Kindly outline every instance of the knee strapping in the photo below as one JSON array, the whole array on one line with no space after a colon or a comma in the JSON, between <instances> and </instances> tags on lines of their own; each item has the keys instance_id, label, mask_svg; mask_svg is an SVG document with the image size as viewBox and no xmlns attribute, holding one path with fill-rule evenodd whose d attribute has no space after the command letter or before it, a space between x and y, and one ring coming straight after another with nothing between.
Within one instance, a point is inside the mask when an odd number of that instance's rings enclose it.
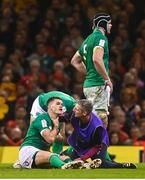
<instances>
[{"instance_id":1,"label":"knee strapping","mask_svg":"<svg viewBox=\"0 0 145 180\"><path fill-rule=\"evenodd\" d=\"M105 127L109 126L108 125L108 117L107 112L103 111L96 111L97 114L102 121Z\"/></svg>"}]
</instances>

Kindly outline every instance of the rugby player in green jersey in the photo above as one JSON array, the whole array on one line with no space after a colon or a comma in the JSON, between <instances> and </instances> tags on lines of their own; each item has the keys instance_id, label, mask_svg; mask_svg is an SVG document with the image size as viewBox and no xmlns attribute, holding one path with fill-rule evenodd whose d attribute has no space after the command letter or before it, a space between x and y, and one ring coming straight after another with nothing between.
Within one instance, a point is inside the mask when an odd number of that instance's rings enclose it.
<instances>
[{"instance_id":1,"label":"rugby player in green jersey","mask_svg":"<svg viewBox=\"0 0 145 180\"><path fill-rule=\"evenodd\" d=\"M62 99L63 103L63 112L68 112L72 111L72 110L76 103L76 100L74 98L67 94L60 91L51 91L49 92L40 94L34 101L32 105L31 111L30 113L31 117L30 118L30 122L32 122L39 114L46 113L47 111L47 105L48 105L47 103L50 98L54 97L58 97Z\"/></svg>"},{"instance_id":2,"label":"rugby player in green jersey","mask_svg":"<svg viewBox=\"0 0 145 180\"><path fill-rule=\"evenodd\" d=\"M59 91L51 91L49 92L40 94L35 100L33 103L30 114L31 115L30 120L31 123L39 114L46 113L47 111L47 103L50 98L54 97L58 97L62 99L63 103L63 112L65 112L69 113L74 107L76 103L76 100L74 98L67 94ZM59 154L63 149L63 145L65 133L65 123L61 123L61 130L55 141L52 146L52 151L55 153Z\"/></svg>"},{"instance_id":3,"label":"rugby player in green jersey","mask_svg":"<svg viewBox=\"0 0 145 180\"><path fill-rule=\"evenodd\" d=\"M77 70L85 75L85 79L83 87L83 90L85 97L93 103L93 112L94 110L103 122L104 126L107 127L108 123L108 116L109 112L108 110L110 95L111 94L113 90L113 86L111 81L109 77L109 58L108 41L106 35L110 34L112 26L111 22L111 18L109 14L103 13L97 13L93 18L93 28L92 26L93 31L84 41L81 45L77 52L76 52L72 58L71 63ZM107 159L110 160L108 153L107 154Z\"/></svg>"},{"instance_id":4,"label":"rugby player in green jersey","mask_svg":"<svg viewBox=\"0 0 145 180\"><path fill-rule=\"evenodd\" d=\"M50 145L54 142L56 138L59 133L60 125L59 121L59 117L63 112L63 102L60 98L56 97L52 97L46 102L47 104L47 113L44 113L37 116L35 120L33 120L29 127L27 134L20 148L19 153L19 161L21 168L29 168L27 169L34 168L41 168L43 164L47 166L44 167L62 168L60 169L78 168L83 165L83 161L71 161L71 159L66 156L62 155L63 156L56 154L52 153L49 151Z\"/></svg>"},{"instance_id":5,"label":"rugby player in green jersey","mask_svg":"<svg viewBox=\"0 0 145 180\"><path fill-rule=\"evenodd\" d=\"M69 113L72 110L76 103L76 100L72 97L65 93L58 91L51 91L49 92L40 94L34 101L32 105L31 111L30 114L30 124L35 120L38 115L45 113L47 113L47 108L49 99L51 99L53 97L58 97L62 99L63 103L63 110L62 115L65 112ZM63 150L63 146L65 133L65 123L61 122L60 125L61 129L59 133L55 139L55 140L52 145L52 150L53 152L58 154ZM14 168L18 168L20 167L18 159L13 165Z\"/></svg>"},{"instance_id":6,"label":"rugby player in green jersey","mask_svg":"<svg viewBox=\"0 0 145 180\"><path fill-rule=\"evenodd\" d=\"M78 50L73 57L71 61L71 64L79 71L85 74L85 79L83 87L84 94L88 100L90 100L93 104L93 109L102 120L105 126L107 127L108 123L108 113L109 115L108 109L110 93L113 91L113 86L111 81L109 77L109 58L108 41L106 35L110 34L112 25L111 22L111 18L109 14L103 13L98 13L94 16L93 21L93 31L84 41ZM109 90L110 92L106 91Z\"/></svg>"}]
</instances>

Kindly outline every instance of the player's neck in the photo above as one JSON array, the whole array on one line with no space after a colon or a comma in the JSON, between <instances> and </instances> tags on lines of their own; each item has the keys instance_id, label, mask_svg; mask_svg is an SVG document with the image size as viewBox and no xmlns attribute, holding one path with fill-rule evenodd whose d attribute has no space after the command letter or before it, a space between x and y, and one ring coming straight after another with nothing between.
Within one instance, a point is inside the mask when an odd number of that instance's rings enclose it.
<instances>
[{"instance_id":1,"label":"player's neck","mask_svg":"<svg viewBox=\"0 0 145 180\"><path fill-rule=\"evenodd\" d=\"M98 29L104 36L105 34L105 32L104 28L99 27Z\"/></svg>"},{"instance_id":2,"label":"player's neck","mask_svg":"<svg viewBox=\"0 0 145 180\"><path fill-rule=\"evenodd\" d=\"M48 113L51 119L53 120L59 117L58 114L55 113L50 110L48 110Z\"/></svg>"}]
</instances>

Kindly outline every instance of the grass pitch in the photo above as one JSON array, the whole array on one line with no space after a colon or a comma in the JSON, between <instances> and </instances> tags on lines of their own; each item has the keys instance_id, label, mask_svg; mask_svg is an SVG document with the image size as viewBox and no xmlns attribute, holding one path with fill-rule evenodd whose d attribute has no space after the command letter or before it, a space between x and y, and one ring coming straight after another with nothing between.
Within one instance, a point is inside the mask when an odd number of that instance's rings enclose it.
<instances>
[{"instance_id":1,"label":"grass pitch","mask_svg":"<svg viewBox=\"0 0 145 180\"><path fill-rule=\"evenodd\" d=\"M145 178L145 163L142 163L138 164L138 169L100 169L84 170L86 169L78 170L75 169L71 170L52 169L14 169L12 168L12 164L0 164L0 178L30 178L55 178L53 179L57 178L59 179L64 178L68 179L75 178L88 179L93 178L91 179L100 178L132 178L130 179L137 178Z\"/></svg>"}]
</instances>

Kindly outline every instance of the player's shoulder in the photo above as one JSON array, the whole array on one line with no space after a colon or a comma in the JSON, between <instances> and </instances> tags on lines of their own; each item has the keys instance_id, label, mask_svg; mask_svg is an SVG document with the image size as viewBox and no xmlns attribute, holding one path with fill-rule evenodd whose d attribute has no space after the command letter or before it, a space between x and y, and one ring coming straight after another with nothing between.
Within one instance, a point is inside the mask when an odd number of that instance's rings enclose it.
<instances>
[{"instance_id":1,"label":"player's shoulder","mask_svg":"<svg viewBox=\"0 0 145 180\"><path fill-rule=\"evenodd\" d=\"M42 119L49 120L50 119L48 114L46 113L41 113L43 114L39 114L35 120L36 122L42 120Z\"/></svg>"},{"instance_id":2,"label":"player's shoulder","mask_svg":"<svg viewBox=\"0 0 145 180\"><path fill-rule=\"evenodd\" d=\"M93 36L98 39L101 39L106 40L106 36L99 31L95 31L97 32L93 33Z\"/></svg>"}]
</instances>

